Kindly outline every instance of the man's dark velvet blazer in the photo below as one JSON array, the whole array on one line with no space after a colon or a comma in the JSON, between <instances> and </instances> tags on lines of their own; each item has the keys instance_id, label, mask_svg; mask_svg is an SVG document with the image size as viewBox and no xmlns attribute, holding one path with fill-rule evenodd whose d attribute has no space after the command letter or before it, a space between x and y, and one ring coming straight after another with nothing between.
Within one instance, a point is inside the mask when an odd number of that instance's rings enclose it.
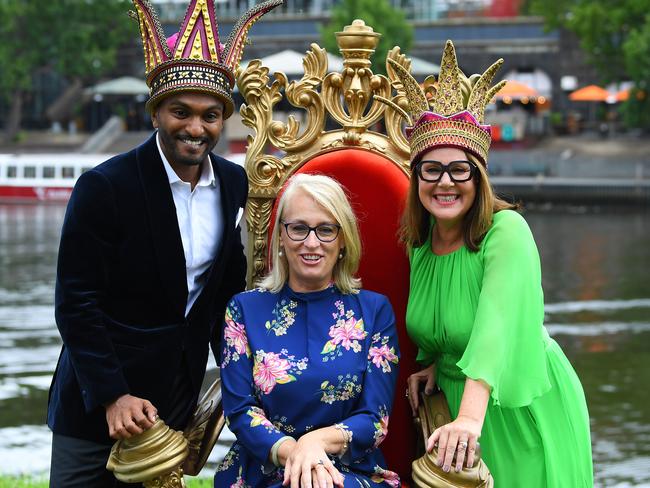
<instances>
[{"instance_id":1,"label":"man's dark velvet blazer","mask_svg":"<svg viewBox=\"0 0 650 488\"><path fill-rule=\"evenodd\" d=\"M217 156L210 155L220 187L224 231L221 243L204 288L186 318L185 311L188 295L184 254L171 188L157 147L155 134L136 149L108 160L80 177L70 198L63 226L58 259L55 304L56 322L64 342L50 390L48 410L48 424L54 433L99 442L110 443L104 405L127 393L152 401L163 420L172 407L169 403L171 386L181 366L187 369L192 395L188 402L196 403L205 371L210 341L216 354L225 307L231 296L245 288L246 263L236 218L247 197L247 181L243 168Z\"/></svg>"}]
</instances>

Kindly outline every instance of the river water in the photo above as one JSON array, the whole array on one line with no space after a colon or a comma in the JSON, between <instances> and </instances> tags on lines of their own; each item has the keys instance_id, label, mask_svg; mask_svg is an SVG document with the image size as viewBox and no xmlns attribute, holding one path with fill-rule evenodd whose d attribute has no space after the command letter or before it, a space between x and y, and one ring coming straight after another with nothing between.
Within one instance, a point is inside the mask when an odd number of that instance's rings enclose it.
<instances>
[{"instance_id":1,"label":"river water","mask_svg":"<svg viewBox=\"0 0 650 488\"><path fill-rule=\"evenodd\" d=\"M542 260L548 330L563 348L582 380L590 408L596 487L650 487L650 212L630 209L558 208L528 209L525 215L537 240ZM48 388L60 347L60 341L53 317L53 294L58 240L65 209L61 206L23 206L0 205L0 474L28 473L40 476L48 472L50 433L44 424ZM217 446L212 459L223 455L225 446Z\"/></svg>"}]
</instances>

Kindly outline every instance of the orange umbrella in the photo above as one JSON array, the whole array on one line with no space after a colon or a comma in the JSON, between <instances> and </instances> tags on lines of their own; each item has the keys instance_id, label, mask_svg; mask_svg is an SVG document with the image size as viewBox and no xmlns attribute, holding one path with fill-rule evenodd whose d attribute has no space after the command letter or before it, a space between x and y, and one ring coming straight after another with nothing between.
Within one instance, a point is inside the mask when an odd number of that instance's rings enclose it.
<instances>
[{"instance_id":1,"label":"orange umbrella","mask_svg":"<svg viewBox=\"0 0 650 488\"><path fill-rule=\"evenodd\" d=\"M537 90L521 82L514 80L508 80L505 86L497 93L496 98L500 100L506 98L510 98L514 100L525 98L538 97L539 95Z\"/></svg>"},{"instance_id":2,"label":"orange umbrella","mask_svg":"<svg viewBox=\"0 0 650 488\"><path fill-rule=\"evenodd\" d=\"M598 86L594 85L590 85L579 89L573 92L569 95L569 99L573 101L584 101L603 102L608 100L611 95L608 91Z\"/></svg>"},{"instance_id":3,"label":"orange umbrella","mask_svg":"<svg viewBox=\"0 0 650 488\"><path fill-rule=\"evenodd\" d=\"M628 100L630 93L630 88L619 91L615 96L615 101L620 102Z\"/></svg>"}]
</instances>

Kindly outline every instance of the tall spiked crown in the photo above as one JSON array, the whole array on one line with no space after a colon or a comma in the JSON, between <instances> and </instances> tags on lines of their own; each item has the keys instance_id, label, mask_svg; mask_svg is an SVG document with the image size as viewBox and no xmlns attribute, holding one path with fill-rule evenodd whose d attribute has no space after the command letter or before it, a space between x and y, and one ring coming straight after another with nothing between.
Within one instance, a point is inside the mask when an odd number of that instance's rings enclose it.
<instances>
[{"instance_id":1,"label":"tall spiked crown","mask_svg":"<svg viewBox=\"0 0 650 488\"><path fill-rule=\"evenodd\" d=\"M150 98L146 105L149 110L153 110L162 99L172 94L185 91L208 93L217 97L224 102L224 118L230 117L234 110L234 103L232 99L232 91L235 81L234 72L241 59L248 32L251 26L266 13L281 4L283 0L268 0L248 10L235 25L224 45L220 43L214 0L191 0L178 33L168 39L165 38L159 19L149 0L132 0L136 10L134 14L138 21L144 50L146 81L150 89Z\"/></svg>"},{"instance_id":2,"label":"tall spiked crown","mask_svg":"<svg viewBox=\"0 0 650 488\"><path fill-rule=\"evenodd\" d=\"M485 108L492 98L507 83L503 81L490 88L494 75L503 63L503 59L499 59L481 75L475 74L467 78L458 66L455 50L452 42L448 40L444 49L438 81L426 90L431 94L429 98L418 82L402 66L390 59L388 61L402 83L407 102L407 111L387 100L382 100L401 113L409 123L406 133L411 149L411 164L417 162L426 151L436 147L455 147L470 152L486 164L487 156L491 141L491 126L483 124Z\"/></svg>"}]
</instances>

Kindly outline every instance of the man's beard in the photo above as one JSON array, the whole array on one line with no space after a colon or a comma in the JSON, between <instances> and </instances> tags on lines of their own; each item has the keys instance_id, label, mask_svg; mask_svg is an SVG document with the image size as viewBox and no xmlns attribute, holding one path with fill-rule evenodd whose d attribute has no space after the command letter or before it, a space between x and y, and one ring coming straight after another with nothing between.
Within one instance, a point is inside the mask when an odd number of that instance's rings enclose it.
<instances>
[{"instance_id":1,"label":"man's beard","mask_svg":"<svg viewBox=\"0 0 650 488\"><path fill-rule=\"evenodd\" d=\"M176 136L171 136L164 131L159 130L163 145L170 154L171 158L169 158L171 163L189 166L197 166L202 164L207 159L208 155L217 144L218 139L212 140L207 137L194 138L185 134L181 134ZM186 154L179 150L179 146L185 144L182 140L201 141L202 152L196 155Z\"/></svg>"}]
</instances>

